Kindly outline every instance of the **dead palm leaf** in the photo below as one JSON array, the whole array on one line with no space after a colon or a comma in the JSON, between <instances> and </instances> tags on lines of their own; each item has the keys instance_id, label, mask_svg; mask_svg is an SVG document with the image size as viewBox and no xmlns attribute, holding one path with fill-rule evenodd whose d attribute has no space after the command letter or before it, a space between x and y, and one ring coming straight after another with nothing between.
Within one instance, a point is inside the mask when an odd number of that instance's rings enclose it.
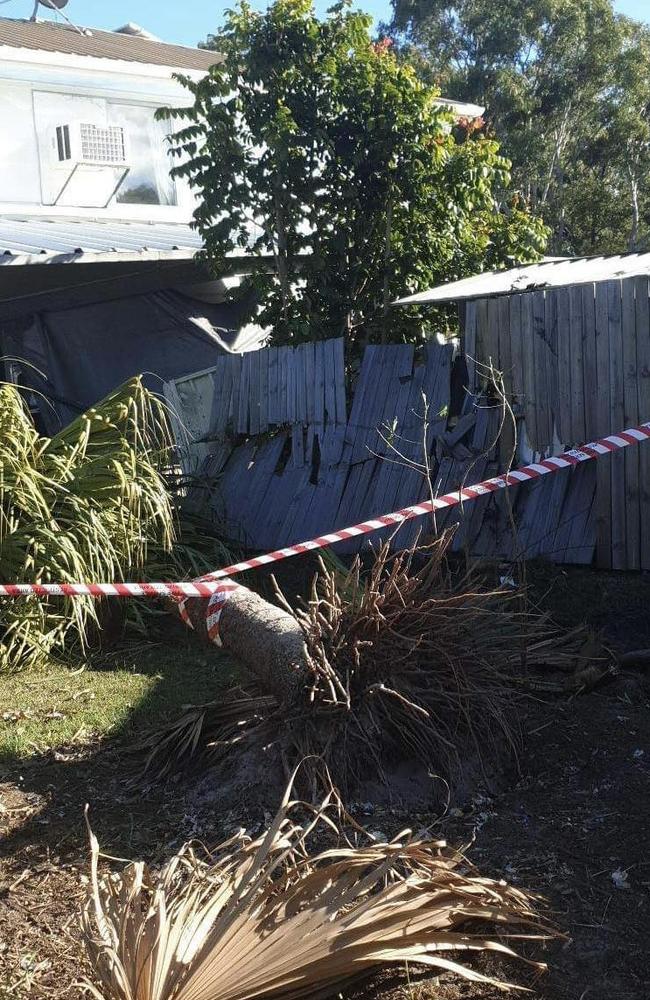
<instances>
[{"instance_id":1,"label":"dead palm leaf","mask_svg":"<svg viewBox=\"0 0 650 1000\"><path fill-rule=\"evenodd\" d=\"M226 692L218 701L213 701L200 705L186 705L181 716L149 732L139 744L133 748L134 752L145 756L144 771L150 771L160 780L173 770L179 770L190 764L195 767L203 757L208 758L212 764L236 745L249 738L261 738L263 734L272 736L272 719L278 707L275 697L245 691L237 688Z\"/></svg>"},{"instance_id":2,"label":"dead palm leaf","mask_svg":"<svg viewBox=\"0 0 650 1000\"><path fill-rule=\"evenodd\" d=\"M291 781L275 818L264 836L252 841L243 831L219 846L206 862L198 859L188 844L156 875L144 863L131 864L124 872L99 878L99 847L91 832L91 887L82 920L83 938L92 969L92 981L87 984L97 1000L251 1000L255 998L295 999L327 997L380 967L406 961L510 989L515 987L488 977L449 958L448 954L491 950L513 957L508 938L545 938L552 932L539 918L529 895L504 883L478 876L460 852L448 850L443 842L412 839L408 830L389 843L376 843L367 835L356 845L344 840L338 827L339 803L329 794L317 810L291 799ZM336 846L310 854L309 838L327 826L340 834Z\"/></svg>"}]
</instances>

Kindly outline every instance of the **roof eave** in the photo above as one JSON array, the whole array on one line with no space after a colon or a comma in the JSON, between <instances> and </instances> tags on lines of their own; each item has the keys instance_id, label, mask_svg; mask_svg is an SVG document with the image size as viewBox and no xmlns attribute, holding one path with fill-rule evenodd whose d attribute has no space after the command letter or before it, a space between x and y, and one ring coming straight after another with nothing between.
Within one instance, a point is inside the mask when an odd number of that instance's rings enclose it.
<instances>
[{"instance_id":1,"label":"roof eave","mask_svg":"<svg viewBox=\"0 0 650 1000\"><path fill-rule=\"evenodd\" d=\"M181 248L172 250L110 251L86 252L81 249L68 253L46 252L32 254L8 253L0 255L0 266L42 266L68 264L118 263L152 261L179 260L190 260L196 256L198 250L191 248Z\"/></svg>"},{"instance_id":2,"label":"roof eave","mask_svg":"<svg viewBox=\"0 0 650 1000\"><path fill-rule=\"evenodd\" d=\"M205 267L197 255L200 251L194 248L178 248L170 250L138 250L123 251L119 250L91 251L79 250L67 253L47 252L31 254L23 253L5 253L0 255L0 267L22 267L27 266L35 268L65 265L78 265L89 266L97 264L151 263L177 261L194 261L200 269ZM233 254L228 256L220 273L227 274L243 274L269 267L273 259L270 255Z\"/></svg>"},{"instance_id":3,"label":"roof eave","mask_svg":"<svg viewBox=\"0 0 650 1000\"><path fill-rule=\"evenodd\" d=\"M181 66L78 54L0 44L0 76L2 76L1 68L3 64L26 65L34 65L46 67L85 70L107 74L138 76L169 80L177 73L198 81L210 71Z\"/></svg>"}]
</instances>

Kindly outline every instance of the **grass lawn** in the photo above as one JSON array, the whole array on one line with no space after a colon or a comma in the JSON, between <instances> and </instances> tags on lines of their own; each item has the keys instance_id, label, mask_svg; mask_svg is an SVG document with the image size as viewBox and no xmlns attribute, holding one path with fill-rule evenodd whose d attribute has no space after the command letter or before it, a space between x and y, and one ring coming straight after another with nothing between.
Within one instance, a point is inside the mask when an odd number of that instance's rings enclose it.
<instances>
[{"instance_id":1,"label":"grass lawn","mask_svg":"<svg viewBox=\"0 0 650 1000\"><path fill-rule=\"evenodd\" d=\"M0 676L0 761L7 763L43 754L58 748L93 743L105 737L128 741L162 719L177 714L183 704L210 701L221 687L230 683L237 674L233 662L215 648L206 650L192 636L174 633L163 642L124 646L124 650L104 656L96 656L77 666L51 663L39 671Z\"/></svg>"},{"instance_id":2,"label":"grass lawn","mask_svg":"<svg viewBox=\"0 0 650 1000\"><path fill-rule=\"evenodd\" d=\"M132 637L118 649L75 664L49 663L40 670L0 676L0 990L0 1000L52 1000L81 994L72 988L82 973L83 953L78 941L80 908L86 892L83 879L88 869L88 847L83 808L89 803L92 822L104 849L118 857L164 860L194 828L195 805L185 792L193 783L180 779L168 785L141 780L141 757L127 753L150 727L181 714L182 705L213 700L222 688L236 682L238 674L233 661L215 647L205 647L179 622L155 624L155 642L144 643Z\"/></svg>"}]
</instances>

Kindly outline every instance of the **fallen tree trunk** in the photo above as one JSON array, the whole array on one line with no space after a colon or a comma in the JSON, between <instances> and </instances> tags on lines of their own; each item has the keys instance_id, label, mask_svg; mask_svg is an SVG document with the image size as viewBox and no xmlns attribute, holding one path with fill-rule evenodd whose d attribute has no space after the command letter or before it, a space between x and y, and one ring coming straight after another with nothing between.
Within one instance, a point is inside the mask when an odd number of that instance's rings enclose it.
<instances>
[{"instance_id":1,"label":"fallen tree trunk","mask_svg":"<svg viewBox=\"0 0 650 1000\"><path fill-rule=\"evenodd\" d=\"M219 691L217 699L192 709L182 719L147 740L148 766L167 774L171 754L186 762L194 753L220 758L236 743L241 750L244 739L276 746L289 765L307 757L314 760L314 782L320 781L322 766L341 789L359 787L370 773L383 775L396 761L413 760L452 783L461 777L465 760L475 753L488 775L520 742L516 705L520 688L534 689L535 669L569 672L582 691L609 670L609 654L591 641L582 626L562 634L540 613L522 603L522 593L487 589L468 576L457 583L447 566L446 554L453 534L447 533L426 549L427 558L414 566L415 548L391 556L388 544L382 546L365 576L357 559L346 576L322 564L307 601L299 602L295 610L275 606L231 580L223 579L212 597L185 600L180 613L205 642L219 642L244 665L254 683L246 690Z\"/></svg>"},{"instance_id":2,"label":"fallen tree trunk","mask_svg":"<svg viewBox=\"0 0 650 1000\"><path fill-rule=\"evenodd\" d=\"M239 587L228 595L222 607L219 622L219 638L223 647L233 653L248 671L264 693L273 694L282 704L295 704L299 699L307 684L308 656L302 629L293 616L244 587ZM198 636L206 642L213 643L208 634L207 622L208 598L190 598L185 603L185 609Z\"/></svg>"}]
</instances>

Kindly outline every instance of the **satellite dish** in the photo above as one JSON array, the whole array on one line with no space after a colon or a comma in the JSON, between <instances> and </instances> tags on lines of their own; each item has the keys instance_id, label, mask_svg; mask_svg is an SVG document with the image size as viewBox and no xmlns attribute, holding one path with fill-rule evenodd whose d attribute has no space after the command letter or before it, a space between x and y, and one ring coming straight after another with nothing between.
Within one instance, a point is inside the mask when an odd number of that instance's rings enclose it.
<instances>
[{"instance_id":1,"label":"satellite dish","mask_svg":"<svg viewBox=\"0 0 650 1000\"><path fill-rule=\"evenodd\" d=\"M39 3L46 8L59 10L65 7L70 0L39 0Z\"/></svg>"}]
</instances>

